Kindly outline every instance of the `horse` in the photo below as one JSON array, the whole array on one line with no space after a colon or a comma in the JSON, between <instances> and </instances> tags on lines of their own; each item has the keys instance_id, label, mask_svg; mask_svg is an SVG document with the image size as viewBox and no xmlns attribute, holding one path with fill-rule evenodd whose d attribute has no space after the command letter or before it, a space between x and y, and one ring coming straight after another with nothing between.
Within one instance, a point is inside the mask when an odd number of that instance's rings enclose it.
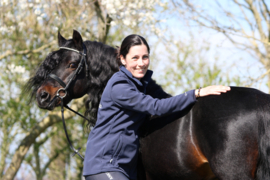
<instances>
[{"instance_id":1,"label":"horse","mask_svg":"<svg viewBox=\"0 0 270 180\"><path fill-rule=\"evenodd\" d=\"M231 91L218 96L199 97L196 103L183 111L164 116L152 116L146 119L141 129L138 169L138 180L212 180L216 179L223 180L263 180L270 179L270 111L270 95L253 88L239 87L231 87ZM31 97L36 99L38 106L43 109L52 110L63 103L67 104L73 99L79 98L88 93L88 98L85 103L86 109L85 115L90 117L89 124L94 126L96 119L98 106L103 91L107 82L113 74L119 70L119 65L116 60L117 52L115 48L96 41L83 41L81 34L74 29L72 39L65 39L58 31L58 44L60 49L49 53L36 72L28 81L28 87L31 91ZM170 96L153 80L149 84L146 93L155 98L166 98ZM68 91L62 88L67 84L69 85ZM55 98L59 93L62 98Z\"/></svg>"}]
</instances>

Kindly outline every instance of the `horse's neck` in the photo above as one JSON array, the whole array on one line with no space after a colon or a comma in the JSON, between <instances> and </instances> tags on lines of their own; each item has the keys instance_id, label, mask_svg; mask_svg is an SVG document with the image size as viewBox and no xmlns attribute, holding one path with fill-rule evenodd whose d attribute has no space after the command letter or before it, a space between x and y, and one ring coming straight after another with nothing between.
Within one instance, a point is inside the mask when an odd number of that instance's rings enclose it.
<instances>
[{"instance_id":1,"label":"horse's neck","mask_svg":"<svg viewBox=\"0 0 270 180\"><path fill-rule=\"evenodd\" d=\"M153 79L151 79L147 87L146 94L147 94L153 97L154 98L162 99L165 98L171 97L171 95L166 93L162 88L161 86L156 83Z\"/></svg>"}]
</instances>

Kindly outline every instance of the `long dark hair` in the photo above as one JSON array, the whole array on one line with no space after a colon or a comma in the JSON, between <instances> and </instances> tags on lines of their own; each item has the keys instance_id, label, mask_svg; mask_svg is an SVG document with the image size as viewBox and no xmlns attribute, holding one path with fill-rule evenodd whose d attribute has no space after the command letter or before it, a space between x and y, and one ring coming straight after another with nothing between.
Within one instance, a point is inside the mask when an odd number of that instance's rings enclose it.
<instances>
[{"instance_id":1,"label":"long dark hair","mask_svg":"<svg viewBox=\"0 0 270 180\"><path fill-rule=\"evenodd\" d=\"M103 91L106 86L108 81L115 72L119 71L119 65L117 60L116 62L117 56L117 51L116 49L112 47L99 42L84 41L85 45L86 45L88 50L89 58L88 62L90 63L89 66L90 84L90 88L88 92L88 97L85 103L86 107L86 110L85 115L88 115L90 117L90 121L86 124L90 127L95 125L97 118L97 114L98 108Z\"/></svg>"},{"instance_id":2,"label":"long dark hair","mask_svg":"<svg viewBox=\"0 0 270 180\"><path fill-rule=\"evenodd\" d=\"M120 60L120 55L122 55L125 59L131 47L138 45L143 45L143 44L147 47L148 53L149 55L150 53L150 48L146 40L142 36L135 34L134 34L127 36L122 42L122 43L118 51L118 56L117 58L118 64L122 64Z\"/></svg>"}]
</instances>

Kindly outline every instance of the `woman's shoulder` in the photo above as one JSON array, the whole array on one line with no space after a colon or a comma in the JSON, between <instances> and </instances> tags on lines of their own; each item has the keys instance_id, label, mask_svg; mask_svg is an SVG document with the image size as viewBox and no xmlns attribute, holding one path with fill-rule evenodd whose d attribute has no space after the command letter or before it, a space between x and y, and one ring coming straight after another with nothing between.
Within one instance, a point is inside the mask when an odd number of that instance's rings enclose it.
<instances>
[{"instance_id":1,"label":"woman's shoulder","mask_svg":"<svg viewBox=\"0 0 270 180\"><path fill-rule=\"evenodd\" d=\"M115 97L116 93L118 95L124 92L122 91L127 89L134 88L134 87L133 83L126 77L122 74L118 72L111 77L106 86L103 93L103 96L111 97L111 96L113 93Z\"/></svg>"},{"instance_id":2,"label":"woman's shoulder","mask_svg":"<svg viewBox=\"0 0 270 180\"><path fill-rule=\"evenodd\" d=\"M123 92L124 89L135 89L133 88L137 89L137 88L134 82L132 82L132 80L127 77L124 73L118 72L114 74L108 82L106 88L108 92L109 90L111 94L113 92L111 91Z\"/></svg>"},{"instance_id":3,"label":"woman's shoulder","mask_svg":"<svg viewBox=\"0 0 270 180\"><path fill-rule=\"evenodd\" d=\"M110 79L108 83L114 84L118 82L122 82L123 81L129 83L129 79L123 72L119 71L115 73L114 73L112 77Z\"/></svg>"}]
</instances>

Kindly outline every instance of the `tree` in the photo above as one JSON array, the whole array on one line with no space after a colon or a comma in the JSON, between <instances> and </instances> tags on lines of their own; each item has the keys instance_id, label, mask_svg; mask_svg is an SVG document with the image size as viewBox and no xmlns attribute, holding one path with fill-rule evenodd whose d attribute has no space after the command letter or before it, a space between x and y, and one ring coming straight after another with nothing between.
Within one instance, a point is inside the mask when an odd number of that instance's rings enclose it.
<instances>
[{"instance_id":1,"label":"tree","mask_svg":"<svg viewBox=\"0 0 270 180\"><path fill-rule=\"evenodd\" d=\"M269 1L261 0L238 0L202 2L194 0L184 0L182 1L172 0L175 6L178 10L180 16L185 18L190 24L202 26L223 34L232 44L240 50L247 53L264 66L264 73L255 78L251 77L251 81L250 85L257 82L267 76L267 83L270 88L270 11L269 7L270 7Z\"/></svg>"},{"instance_id":2,"label":"tree","mask_svg":"<svg viewBox=\"0 0 270 180\"><path fill-rule=\"evenodd\" d=\"M109 44L119 43L121 39L125 36L124 31L131 30L134 32L143 32L147 26L154 25L158 20L152 16L158 7L165 4L154 1L147 2L143 0L131 1L91 1L83 0L67 1L63 0L51 1L47 0L23 1L10 1L4 0L0 2L0 40L1 44L0 61L2 69L0 79L1 88L0 109L1 146L0 175L1 179L13 179L18 171L22 163L24 162L30 165L38 178L42 178L45 173L52 169L53 163L59 160L57 151L61 151L69 152L65 146L57 150L52 148L53 153L48 154L39 152L46 152L46 146L52 142L54 131L60 121L60 117L58 113L39 110L35 105L28 106L27 99L24 95L20 96L21 91L27 79L34 73L36 68L42 60L46 57L47 53L58 47L55 39L58 30L66 37L71 33L72 29L76 29L82 33L85 40L97 40ZM77 137L72 136L71 139L83 139L82 143L85 143L87 135L82 133L81 121L76 120L69 120L71 126L76 128L69 129L73 132L81 131ZM82 164L81 160L75 161L76 167L71 167L69 159L60 160L69 165L69 167L77 170L75 175L64 174L63 177L77 179L81 178ZM82 111L83 103L83 98L71 103L76 107L78 111ZM72 115L68 112L64 112L68 120ZM64 167L58 167L57 171L61 169L65 172ZM157 28L152 28L153 31L158 32ZM17 147L15 151L11 151L15 146ZM42 161L42 159L48 159L48 161ZM39 154L43 154L42 158Z\"/></svg>"}]
</instances>

